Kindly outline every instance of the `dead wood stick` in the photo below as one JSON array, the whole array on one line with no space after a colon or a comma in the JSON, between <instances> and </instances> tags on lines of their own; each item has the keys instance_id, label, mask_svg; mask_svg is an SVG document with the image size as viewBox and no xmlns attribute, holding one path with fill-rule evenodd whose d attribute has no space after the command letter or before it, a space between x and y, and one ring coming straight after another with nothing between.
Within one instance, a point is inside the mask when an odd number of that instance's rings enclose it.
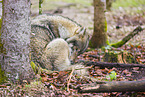
<instances>
[{"instance_id":1,"label":"dead wood stick","mask_svg":"<svg viewBox=\"0 0 145 97\"><path fill-rule=\"evenodd\" d=\"M0 85L0 88L6 88L8 86L4 85Z\"/></svg>"},{"instance_id":2,"label":"dead wood stick","mask_svg":"<svg viewBox=\"0 0 145 97\"><path fill-rule=\"evenodd\" d=\"M114 67L127 68L128 67L129 68L136 67L145 68L145 65L143 64L127 64L119 63L115 63L101 62L96 62L90 61L80 60L77 62L82 62L87 66L91 66L91 65L103 67L110 67L110 68Z\"/></svg>"},{"instance_id":3,"label":"dead wood stick","mask_svg":"<svg viewBox=\"0 0 145 97\"><path fill-rule=\"evenodd\" d=\"M93 93L108 92L129 92L133 91L138 92L145 92L145 80L141 81L117 81L119 82L115 81L117 82L112 81L114 82L109 82L105 84L97 84L96 86L92 87L80 87L79 92L82 93Z\"/></svg>"},{"instance_id":4,"label":"dead wood stick","mask_svg":"<svg viewBox=\"0 0 145 97\"><path fill-rule=\"evenodd\" d=\"M70 93L69 86L71 79L72 76L74 71L74 68L72 68L72 72L70 74L68 78L67 87L67 91L69 91Z\"/></svg>"},{"instance_id":5,"label":"dead wood stick","mask_svg":"<svg viewBox=\"0 0 145 97\"><path fill-rule=\"evenodd\" d=\"M143 28L140 26L137 27L131 32L120 41L116 43L110 45L113 47L117 48L122 46L126 43L132 38L140 32L144 30L145 30L145 28Z\"/></svg>"}]
</instances>

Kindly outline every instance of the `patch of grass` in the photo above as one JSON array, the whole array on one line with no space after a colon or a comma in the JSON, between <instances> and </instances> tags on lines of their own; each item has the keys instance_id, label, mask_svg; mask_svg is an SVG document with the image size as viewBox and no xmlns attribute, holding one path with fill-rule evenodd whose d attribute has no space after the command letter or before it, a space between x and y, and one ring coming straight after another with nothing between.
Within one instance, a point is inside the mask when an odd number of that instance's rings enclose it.
<instances>
[{"instance_id":1,"label":"patch of grass","mask_svg":"<svg viewBox=\"0 0 145 97\"><path fill-rule=\"evenodd\" d=\"M113 2L112 7L116 9L120 7L139 7L145 5L145 1L143 0L115 0L117 1Z\"/></svg>"}]
</instances>

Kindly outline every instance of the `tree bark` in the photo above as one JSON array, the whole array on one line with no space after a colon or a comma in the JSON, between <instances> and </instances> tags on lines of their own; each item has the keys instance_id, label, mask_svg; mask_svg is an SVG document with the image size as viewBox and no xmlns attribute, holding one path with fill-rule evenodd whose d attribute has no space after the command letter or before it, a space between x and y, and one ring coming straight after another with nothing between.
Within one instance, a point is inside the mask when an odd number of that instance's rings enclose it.
<instances>
[{"instance_id":1,"label":"tree bark","mask_svg":"<svg viewBox=\"0 0 145 97\"><path fill-rule=\"evenodd\" d=\"M33 76L33 74L29 61L29 53L30 35L31 30L30 21L30 0L3 0L3 7L2 24L2 33L1 38L3 46L3 52L1 55L1 65L3 70L5 71L6 75L12 82L16 82L18 80L30 79L30 74L32 78Z\"/></svg>"},{"instance_id":2,"label":"tree bark","mask_svg":"<svg viewBox=\"0 0 145 97\"><path fill-rule=\"evenodd\" d=\"M112 81L114 82L109 82L105 84L102 84L98 85L98 84L94 87L81 87L79 91L81 93L92 93L107 92L129 92L133 91L138 92L145 92L145 80L141 81L124 81L116 82Z\"/></svg>"},{"instance_id":3,"label":"tree bark","mask_svg":"<svg viewBox=\"0 0 145 97\"><path fill-rule=\"evenodd\" d=\"M107 37L107 32L106 34L107 30L107 24L105 16L105 6L106 2L105 1L107 0L94 0L94 32L91 40L90 47L95 48L99 48L103 46L106 46L107 44L107 40L108 42Z\"/></svg>"}]
</instances>

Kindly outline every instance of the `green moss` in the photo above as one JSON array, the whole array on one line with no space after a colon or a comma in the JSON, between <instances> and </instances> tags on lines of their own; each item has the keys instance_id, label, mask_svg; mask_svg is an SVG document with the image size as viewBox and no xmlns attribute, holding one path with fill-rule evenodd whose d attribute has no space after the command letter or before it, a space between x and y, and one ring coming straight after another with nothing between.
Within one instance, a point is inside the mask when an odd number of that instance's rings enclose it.
<instances>
[{"instance_id":1,"label":"green moss","mask_svg":"<svg viewBox=\"0 0 145 97\"><path fill-rule=\"evenodd\" d=\"M1 66L0 64L0 84L4 84L2 83L6 82L7 78L5 75L5 73L6 72L2 71Z\"/></svg>"},{"instance_id":2,"label":"green moss","mask_svg":"<svg viewBox=\"0 0 145 97\"><path fill-rule=\"evenodd\" d=\"M31 67L35 74L39 73L38 72L38 68L32 60L30 63Z\"/></svg>"},{"instance_id":3,"label":"green moss","mask_svg":"<svg viewBox=\"0 0 145 97\"><path fill-rule=\"evenodd\" d=\"M104 56L103 57L103 61L106 62L118 62L118 53L116 53L113 51L108 51L110 52L105 52Z\"/></svg>"},{"instance_id":4,"label":"green moss","mask_svg":"<svg viewBox=\"0 0 145 97\"><path fill-rule=\"evenodd\" d=\"M1 67L1 63L0 65L0 84L4 83L6 80L7 79L5 75L4 71L2 71ZM1 42L1 31L2 19L0 19L0 55L3 51L3 46Z\"/></svg>"},{"instance_id":5,"label":"green moss","mask_svg":"<svg viewBox=\"0 0 145 97\"><path fill-rule=\"evenodd\" d=\"M105 17L105 32L107 32L107 21Z\"/></svg>"},{"instance_id":6,"label":"green moss","mask_svg":"<svg viewBox=\"0 0 145 97\"><path fill-rule=\"evenodd\" d=\"M90 40L89 43L89 47L92 47L92 44Z\"/></svg>"},{"instance_id":7,"label":"green moss","mask_svg":"<svg viewBox=\"0 0 145 97\"><path fill-rule=\"evenodd\" d=\"M0 19L0 39L1 37L1 31L2 19ZM1 39L0 42L1 44Z\"/></svg>"},{"instance_id":8,"label":"green moss","mask_svg":"<svg viewBox=\"0 0 145 97\"><path fill-rule=\"evenodd\" d=\"M47 74L49 74L53 73L53 71L41 68L41 67L36 66L34 62L32 60L30 64L31 66L31 67L35 74L40 74L42 72L47 72Z\"/></svg>"},{"instance_id":9,"label":"green moss","mask_svg":"<svg viewBox=\"0 0 145 97\"><path fill-rule=\"evenodd\" d=\"M0 19L0 54L1 54L3 50L3 46L1 42L1 31L2 19Z\"/></svg>"},{"instance_id":10,"label":"green moss","mask_svg":"<svg viewBox=\"0 0 145 97\"><path fill-rule=\"evenodd\" d=\"M116 48L120 47L124 45L124 41L119 41L119 42L112 44L111 45L111 46Z\"/></svg>"},{"instance_id":11,"label":"green moss","mask_svg":"<svg viewBox=\"0 0 145 97\"><path fill-rule=\"evenodd\" d=\"M109 45L111 44L109 42L107 38L106 44Z\"/></svg>"},{"instance_id":12,"label":"green moss","mask_svg":"<svg viewBox=\"0 0 145 97\"><path fill-rule=\"evenodd\" d=\"M0 31L1 29L2 19L0 19Z\"/></svg>"},{"instance_id":13,"label":"green moss","mask_svg":"<svg viewBox=\"0 0 145 97\"><path fill-rule=\"evenodd\" d=\"M105 31L107 34L107 20L105 18ZM106 44L109 45L110 45L108 39L107 35L106 38L107 36L106 40L107 38Z\"/></svg>"}]
</instances>

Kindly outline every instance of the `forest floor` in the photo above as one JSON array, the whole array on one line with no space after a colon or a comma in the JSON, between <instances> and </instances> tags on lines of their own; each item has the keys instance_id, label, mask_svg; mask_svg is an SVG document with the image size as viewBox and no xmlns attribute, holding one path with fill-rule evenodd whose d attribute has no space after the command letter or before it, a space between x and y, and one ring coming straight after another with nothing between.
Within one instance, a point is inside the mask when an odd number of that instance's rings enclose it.
<instances>
[{"instance_id":1,"label":"forest floor","mask_svg":"<svg viewBox=\"0 0 145 97\"><path fill-rule=\"evenodd\" d=\"M7 87L0 87L0 95L8 96L25 96L23 97L29 96L38 97L61 96L68 96L70 97L75 96L102 97L115 96L124 97L128 96L141 97L145 96L145 92L121 92L99 93L78 93L77 89L73 88L78 86L76 85L91 84L95 82L93 81L85 78L81 78L76 75L71 75L70 72L63 71L55 73L51 74L43 73L41 75L37 75L37 77L35 81L31 82L31 84L24 83L23 85L3 85ZM88 51L81 55L77 57L77 62L81 60L85 60L95 62L121 63L124 64L140 64L145 65L145 31L142 31L137 35L133 38L128 41L125 45L119 48L113 48L109 46L108 46L103 49L99 49L91 50L91 52L89 47ZM108 39L110 43L116 43L132 31L138 26L145 27L145 7L140 7L124 8L120 7L120 8L111 10L106 12L108 35ZM44 2L43 8L43 13L46 13L62 15L68 17L73 20L74 20L83 26L86 27L88 32L92 34L93 32L93 18L94 10L92 5L86 5L73 3L69 3L58 1L60 2ZM92 78L93 77L99 81L128 81L145 80L145 68L135 67L128 68L124 67L111 67L95 66L94 67L92 63L90 70L89 68L89 74ZM32 0L32 10L31 8L32 17L34 17L38 15L38 1ZM115 74L112 78L110 75L114 73ZM68 86L69 83L69 88Z\"/></svg>"}]
</instances>

